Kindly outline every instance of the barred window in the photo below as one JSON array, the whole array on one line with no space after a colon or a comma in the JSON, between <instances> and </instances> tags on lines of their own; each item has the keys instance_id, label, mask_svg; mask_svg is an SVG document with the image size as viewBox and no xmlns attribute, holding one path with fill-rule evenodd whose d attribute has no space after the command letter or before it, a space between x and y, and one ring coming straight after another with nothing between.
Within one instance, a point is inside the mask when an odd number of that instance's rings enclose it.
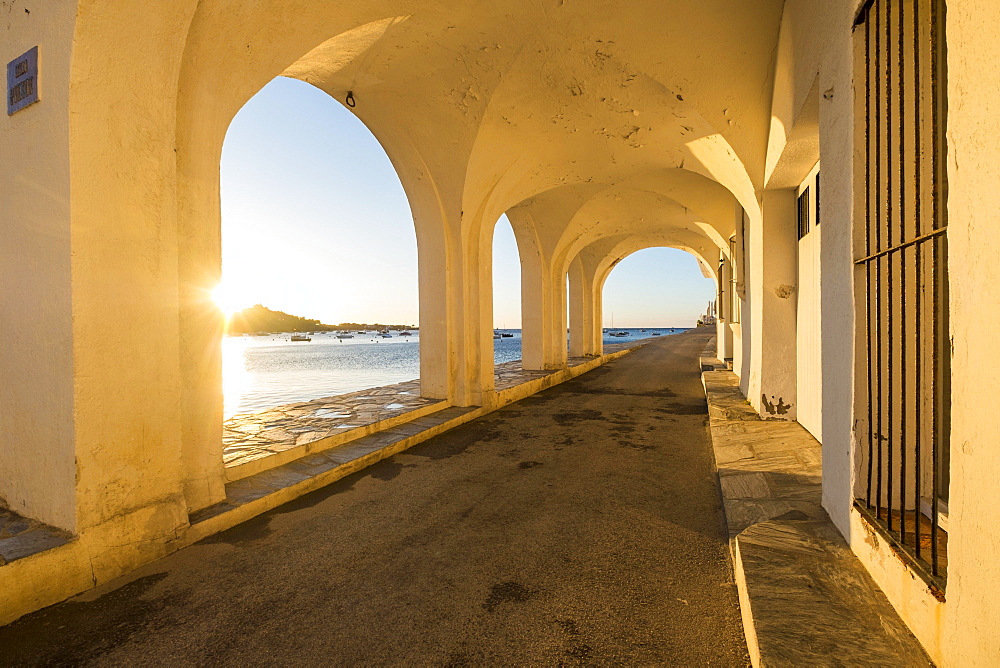
<instances>
[{"instance_id":1,"label":"barred window","mask_svg":"<svg viewBox=\"0 0 1000 668\"><path fill-rule=\"evenodd\" d=\"M732 260L730 264L730 275L729 280L730 284L729 297L730 301L729 316L730 323L739 323L741 315L741 300L737 290L738 279L737 266L737 243L736 236L732 236L729 241L730 247L730 256Z\"/></svg>"},{"instance_id":2,"label":"barred window","mask_svg":"<svg viewBox=\"0 0 1000 668\"><path fill-rule=\"evenodd\" d=\"M950 351L948 343L948 310L945 142L946 99L944 38L945 0L868 0L855 23L858 70L858 118L863 119L862 162L856 166L865 196L856 249L859 343L865 387L858 410L867 425L859 430L863 481L854 507L894 545L912 567L942 598L947 568L947 510L949 467L950 397Z\"/></svg>"},{"instance_id":3,"label":"barred window","mask_svg":"<svg viewBox=\"0 0 1000 668\"><path fill-rule=\"evenodd\" d=\"M807 186L798 197L797 208L798 239L802 239L810 231L810 190Z\"/></svg>"}]
</instances>

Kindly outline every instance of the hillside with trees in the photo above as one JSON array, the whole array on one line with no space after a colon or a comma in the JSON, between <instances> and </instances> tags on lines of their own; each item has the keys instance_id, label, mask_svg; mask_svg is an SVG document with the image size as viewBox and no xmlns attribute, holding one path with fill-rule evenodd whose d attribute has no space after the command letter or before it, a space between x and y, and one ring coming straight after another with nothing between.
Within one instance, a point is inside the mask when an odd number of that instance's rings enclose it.
<instances>
[{"instance_id":1,"label":"hillside with trees","mask_svg":"<svg viewBox=\"0 0 1000 668\"><path fill-rule=\"evenodd\" d=\"M382 330L382 329L403 330L416 328L403 325L390 325L362 323L342 323L338 325L326 325L315 319L310 319L269 309L259 303L251 307L235 313L230 317L227 334L242 334L292 332Z\"/></svg>"},{"instance_id":2,"label":"hillside with trees","mask_svg":"<svg viewBox=\"0 0 1000 668\"><path fill-rule=\"evenodd\" d=\"M235 313L230 317L228 333L233 334L264 332L293 332L326 331L332 328L315 319L309 319L269 309L259 304Z\"/></svg>"}]
</instances>

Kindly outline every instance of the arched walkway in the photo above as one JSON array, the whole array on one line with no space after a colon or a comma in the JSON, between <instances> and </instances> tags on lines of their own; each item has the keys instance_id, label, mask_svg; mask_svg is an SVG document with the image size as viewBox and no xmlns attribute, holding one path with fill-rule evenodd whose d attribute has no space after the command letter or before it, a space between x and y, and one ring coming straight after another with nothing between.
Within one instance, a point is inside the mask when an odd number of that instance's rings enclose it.
<instances>
[{"instance_id":1,"label":"arched walkway","mask_svg":"<svg viewBox=\"0 0 1000 668\"><path fill-rule=\"evenodd\" d=\"M664 328L694 327L698 318L705 313L707 302L716 300L717 286L714 277L703 276L699 260L687 252L670 248L647 248L632 253L615 264L603 282L602 300L604 312L602 329L611 326L609 315L613 310L617 315L616 326L623 328L639 327Z\"/></svg>"}]
</instances>

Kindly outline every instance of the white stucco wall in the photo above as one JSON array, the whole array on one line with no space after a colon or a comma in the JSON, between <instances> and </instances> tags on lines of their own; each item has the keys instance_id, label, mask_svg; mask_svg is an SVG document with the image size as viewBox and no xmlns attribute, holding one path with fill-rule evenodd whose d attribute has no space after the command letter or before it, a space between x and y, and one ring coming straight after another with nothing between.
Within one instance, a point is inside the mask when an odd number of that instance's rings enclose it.
<instances>
[{"instance_id":1,"label":"white stucco wall","mask_svg":"<svg viewBox=\"0 0 1000 668\"><path fill-rule=\"evenodd\" d=\"M798 274L796 351L797 421L822 443L822 335L821 322L820 231L816 224L816 190L814 185L818 170L818 164L798 191L800 195L806 187L809 191L810 207L812 217L810 231L798 241Z\"/></svg>"},{"instance_id":2,"label":"white stucco wall","mask_svg":"<svg viewBox=\"0 0 1000 668\"><path fill-rule=\"evenodd\" d=\"M34 46L39 46L39 102L7 117L5 104L0 119L0 151L3 173L0 183L0 218L4 235L0 247L0 476L0 506L66 529L75 528L75 454L73 448L73 364L70 303L70 193L68 88L75 14L73 3L34 3L28 12L19 2L4 2L0 14L0 60L4 66ZM6 66L0 74L6 91Z\"/></svg>"},{"instance_id":3,"label":"white stucco wall","mask_svg":"<svg viewBox=\"0 0 1000 668\"><path fill-rule=\"evenodd\" d=\"M762 200L763 220L761 224L751 226L749 237L749 300L752 314L751 345L751 374L747 399L761 415L769 418L794 420L796 415L796 360L797 246L795 189L765 190Z\"/></svg>"},{"instance_id":4,"label":"white stucco wall","mask_svg":"<svg viewBox=\"0 0 1000 668\"><path fill-rule=\"evenodd\" d=\"M830 5L815 15L803 29L813 32L814 47L809 47L810 38L805 34L800 37L805 57L818 72L820 147L820 163L822 167L822 222L819 228L822 319L822 382L823 504L833 521L845 536L850 534L850 509L853 501L854 337L853 271L854 171L854 138L853 39L849 29L861 0L851 0Z\"/></svg>"},{"instance_id":5,"label":"white stucco wall","mask_svg":"<svg viewBox=\"0 0 1000 668\"><path fill-rule=\"evenodd\" d=\"M996 84L1000 63L1000 45L995 32L1000 23L1000 5L993 0L950 1L947 18L948 64L948 224L951 339L952 343L952 418L948 597L943 646L946 665L992 665L1000 658L1000 535L1000 484L1000 443L990 391L1000 384L1000 368L996 355L997 332L1000 327L1000 268L995 258L999 245L996 216L1000 208L1000 164L997 160L997 138L1000 134L1000 98Z\"/></svg>"}]
</instances>

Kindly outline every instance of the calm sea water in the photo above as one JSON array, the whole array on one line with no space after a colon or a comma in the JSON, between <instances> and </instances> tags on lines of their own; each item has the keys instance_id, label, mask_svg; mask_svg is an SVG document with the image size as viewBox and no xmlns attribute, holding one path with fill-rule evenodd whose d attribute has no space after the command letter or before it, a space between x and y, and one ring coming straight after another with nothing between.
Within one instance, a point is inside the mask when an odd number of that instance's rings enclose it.
<instances>
[{"instance_id":1,"label":"calm sea water","mask_svg":"<svg viewBox=\"0 0 1000 668\"><path fill-rule=\"evenodd\" d=\"M355 338L340 340L331 333L312 335L310 342L290 342L290 335L226 337L223 342L223 376L226 418L237 413L259 411L278 405L340 394L419 378L419 333L405 338L394 334L391 339L355 333ZM514 335L494 340L494 357L497 364L517 360L521 357L521 330L496 330ZM604 344L638 340L659 331L663 336L671 333L670 328L627 329L629 337L613 337L605 333ZM673 328L674 334L686 330Z\"/></svg>"}]
</instances>

